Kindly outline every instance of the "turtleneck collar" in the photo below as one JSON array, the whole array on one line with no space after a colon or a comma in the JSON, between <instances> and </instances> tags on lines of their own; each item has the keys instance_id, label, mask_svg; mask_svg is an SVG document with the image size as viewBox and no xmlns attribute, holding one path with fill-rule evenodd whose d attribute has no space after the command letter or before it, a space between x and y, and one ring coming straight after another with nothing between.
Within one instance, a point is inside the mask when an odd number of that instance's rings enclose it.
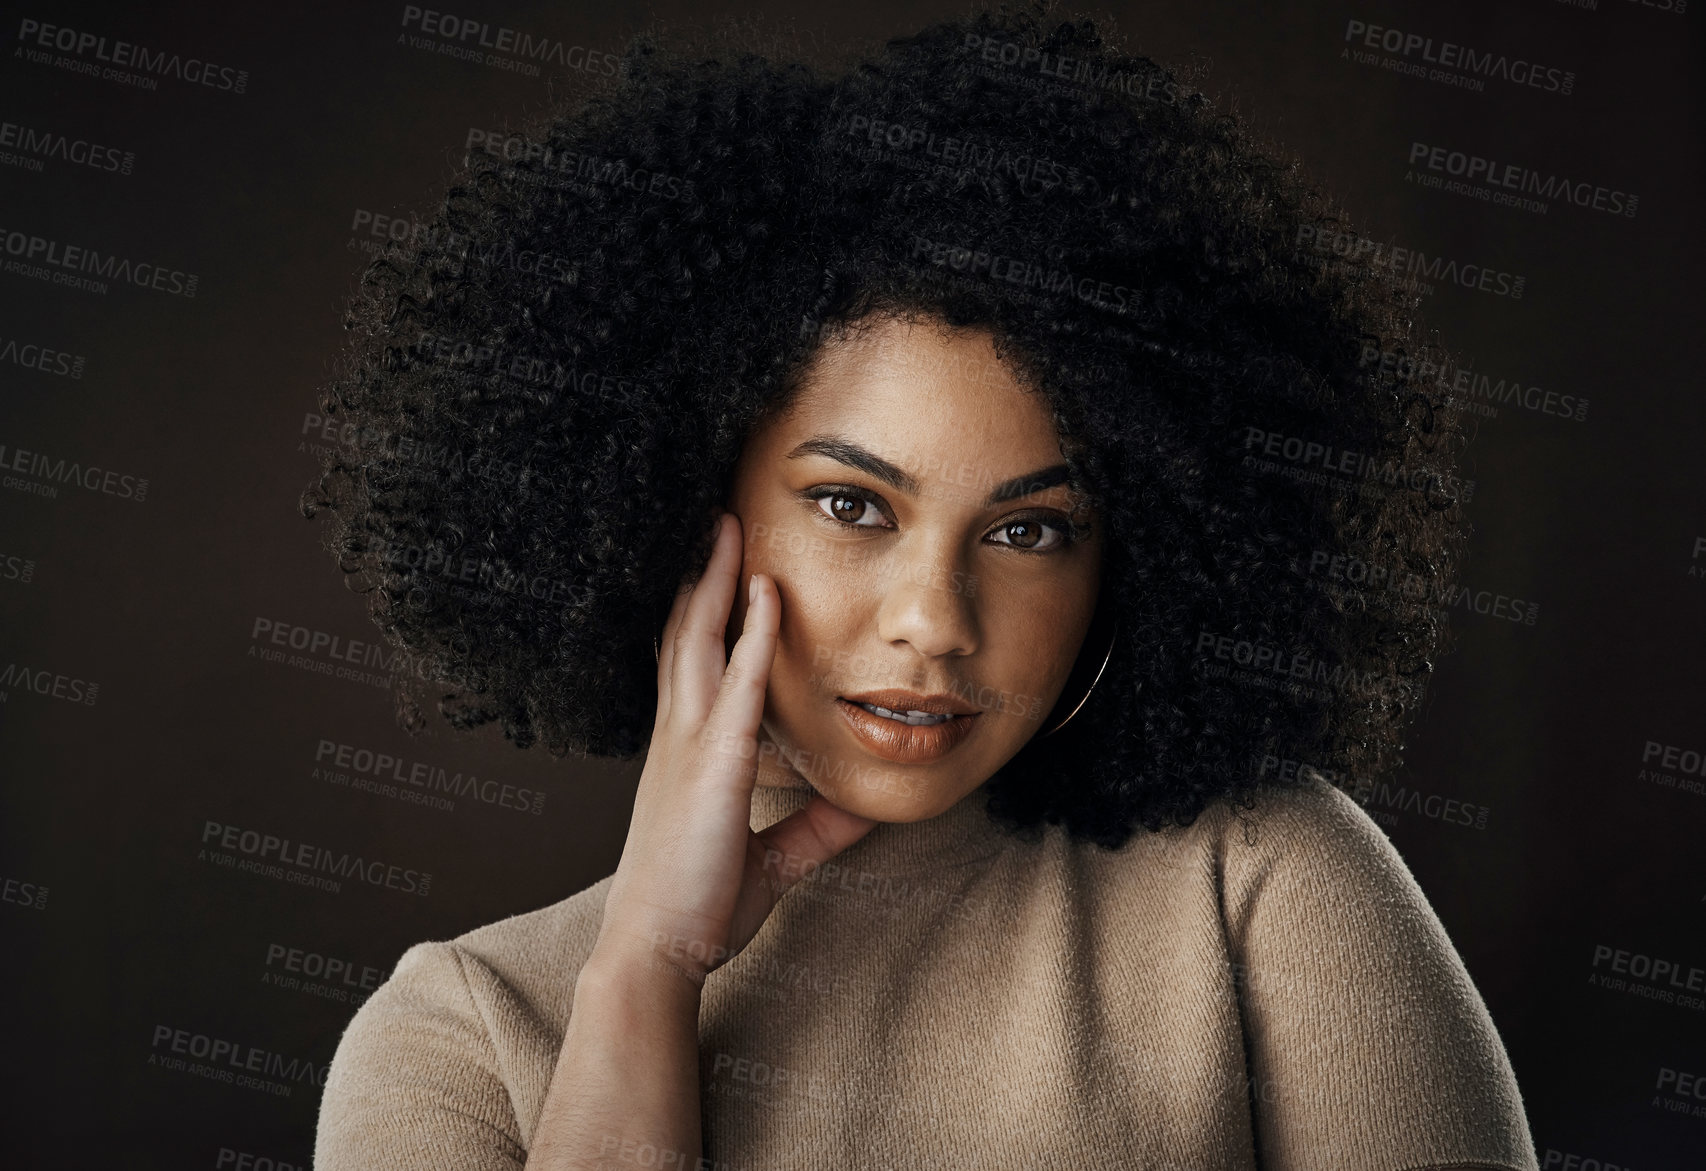
<instances>
[{"instance_id":1,"label":"turtleneck collar","mask_svg":"<svg viewBox=\"0 0 1706 1171\"><path fill-rule=\"evenodd\" d=\"M959 866L994 855L1018 839L991 820L986 810L987 786L980 786L941 814L921 821L904 823L879 823L864 837L836 856L835 861L846 868L896 875L915 875ZM808 786L788 787L758 785L754 788L750 824L757 833L807 805L816 791Z\"/></svg>"}]
</instances>

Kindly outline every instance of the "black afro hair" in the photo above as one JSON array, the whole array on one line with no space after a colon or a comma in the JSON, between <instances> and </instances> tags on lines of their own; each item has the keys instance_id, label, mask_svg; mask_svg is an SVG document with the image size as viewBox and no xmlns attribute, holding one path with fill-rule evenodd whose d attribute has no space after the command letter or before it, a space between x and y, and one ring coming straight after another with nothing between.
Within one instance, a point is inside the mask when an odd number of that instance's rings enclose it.
<instances>
[{"instance_id":1,"label":"black afro hair","mask_svg":"<svg viewBox=\"0 0 1706 1171\"><path fill-rule=\"evenodd\" d=\"M1058 736L1034 738L989 781L990 812L1017 831L1053 822L1081 839L1116 848L1140 827L1187 824L1215 799L1247 804L1257 786L1313 768L1337 782L1392 772L1448 629L1437 599L1453 587L1465 540L1462 411L1428 374L1448 364L1416 319L1417 296L1283 151L1094 21L1041 6L983 11L836 58L759 51L729 32L650 30L631 41L614 81L561 98L530 125L468 151L438 208L370 262L350 308L350 346L321 400L343 432L301 507L331 512L330 547L393 644L432 665L438 711L458 728L496 721L518 746L626 758L645 751L657 703L652 645L679 581L701 573L744 437L789 395L825 335L875 314L921 315L992 332L1003 361L1051 404L1065 455L1104 527L1102 606L1120 633L1091 698ZM419 727L426 695L403 693L404 721Z\"/></svg>"}]
</instances>

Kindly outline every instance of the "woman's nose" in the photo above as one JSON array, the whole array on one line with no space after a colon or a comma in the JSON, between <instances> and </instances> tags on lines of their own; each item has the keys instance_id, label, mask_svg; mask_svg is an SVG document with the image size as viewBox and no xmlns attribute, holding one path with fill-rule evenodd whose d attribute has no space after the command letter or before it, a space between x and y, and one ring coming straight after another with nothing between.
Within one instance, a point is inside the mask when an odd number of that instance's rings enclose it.
<instances>
[{"instance_id":1,"label":"woman's nose","mask_svg":"<svg viewBox=\"0 0 1706 1171\"><path fill-rule=\"evenodd\" d=\"M906 550L903 545L873 567L881 577L873 584L883 596L877 611L878 633L885 643L906 643L925 658L972 654L979 648L980 632L974 596L963 587L970 577L951 555L927 549Z\"/></svg>"}]
</instances>

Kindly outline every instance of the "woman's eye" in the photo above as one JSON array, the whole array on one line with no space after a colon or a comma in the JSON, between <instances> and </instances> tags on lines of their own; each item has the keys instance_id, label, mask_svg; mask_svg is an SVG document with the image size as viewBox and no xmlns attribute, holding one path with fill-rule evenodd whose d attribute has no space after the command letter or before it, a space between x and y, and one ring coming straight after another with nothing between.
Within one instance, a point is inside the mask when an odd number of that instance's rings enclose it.
<instances>
[{"instance_id":1,"label":"woman's eye","mask_svg":"<svg viewBox=\"0 0 1706 1171\"><path fill-rule=\"evenodd\" d=\"M830 493L817 498L818 507L834 520L859 527L882 527L882 515L872 501L843 493Z\"/></svg>"},{"instance_id":2,"label":"woman's eye","mask_svg":"<svg viewBox=\"0 0 1706 1171\"><path fill-rule=\"evenodd\" d=\"M1049 553L1074 543L1080 536L1070 521L1057 522L1034 516L1020 516L999 525L984 539L1025 552ZM822 514L843 525L864 528L893 528L876 499L844 490L826 489L813 494L814 503Z\"/></svg>"},{"instance_id":3,"label":"woman's eye","mask_svg":"<svg viewBox=\"0 0 1706 1171\"><path fill-rule=\"evenodd\" d=\"M1042 552L1060 547L1069 541L1064 529L1034 518L1022 518L1008 522L994 531L993 536L1008 538L995 542L1028 551Z\"/></svg>"}]
</instances>

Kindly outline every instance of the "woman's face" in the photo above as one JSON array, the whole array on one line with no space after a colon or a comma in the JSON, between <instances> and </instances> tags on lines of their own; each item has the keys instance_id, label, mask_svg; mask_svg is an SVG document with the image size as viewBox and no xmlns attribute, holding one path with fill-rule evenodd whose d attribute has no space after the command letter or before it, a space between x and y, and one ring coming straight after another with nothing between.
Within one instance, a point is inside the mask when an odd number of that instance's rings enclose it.
<instances>
[{"instance_id":1,"label":"woman's face","mask_svg":"<svg viewBox=\"0 0 1706 1171\"><path fill-rule=\"evenodd\" d=\"M757 430L741 453L729 506L743 524L745 575L760 571L773 577L781 599L780 639L770 673L760 741L759 784L810 785L843 809L880 821L907 822L935 816L979 786L1036 734L1059 696L1090 625L1098 594L1102 536L1098 519L1069 488L1050 409L999 365L987 331L944 332L935 322L886 320L861 336L827 343L789 410ZM863 708L858 699L896 711L955 712L946 723L913 716L903 722ZM731 647L745 617L745 588L738 589L727 642Z\"/></svg>"}]
</instances>

